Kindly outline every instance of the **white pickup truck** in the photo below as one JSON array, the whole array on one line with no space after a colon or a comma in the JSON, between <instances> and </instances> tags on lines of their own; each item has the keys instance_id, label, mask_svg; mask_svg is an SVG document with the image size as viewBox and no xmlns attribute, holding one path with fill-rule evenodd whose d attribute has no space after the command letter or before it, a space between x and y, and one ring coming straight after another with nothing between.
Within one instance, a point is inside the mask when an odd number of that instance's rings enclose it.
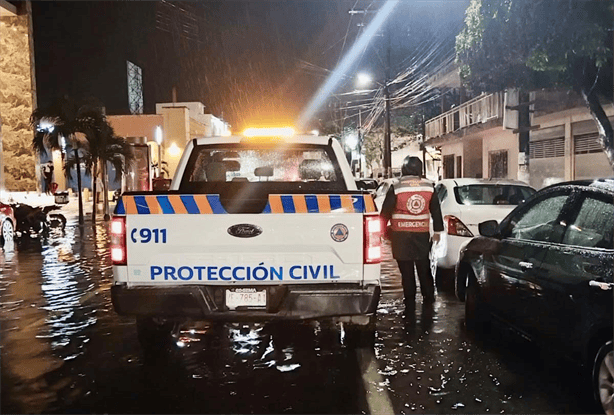
<instances>
[{"instance_id":1,"label":"white pickup truck","mask_svg":"<svg viewBox=\"0 0 614 415\"><path fill-rule=\"evenodd\" d=\"M374 316L380 296L380 219L370 194L358 191L347 160L338 141L324 137L252 132L242 136L194 139L187 144L169 191L159 192L124 193L117 204L111 224L111 253L114 277L112 296L114 308L120 315L136 316L140 342L144 345L155 343L185 321L213 321L330 320L343 323L345 333L355 333L356 338L372 338L374 333Z\"/></svg>"}]
</instances>

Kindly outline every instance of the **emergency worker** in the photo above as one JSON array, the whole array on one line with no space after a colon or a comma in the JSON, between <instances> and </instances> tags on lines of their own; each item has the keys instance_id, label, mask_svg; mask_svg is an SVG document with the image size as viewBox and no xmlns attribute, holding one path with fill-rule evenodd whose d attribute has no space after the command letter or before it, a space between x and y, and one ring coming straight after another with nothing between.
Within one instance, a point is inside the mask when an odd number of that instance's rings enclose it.
<instances>
[{"instance_id":1,"label":"emergency worker","mask_svg":"<svg viewBox=\"0 0 614 415\"><path fill-rule=\"evenodd\" d=\"M435 298L435 290L433 277L430 268L429 254L431 247L430 226L430 219L433 219L433 241L439 241L439 232L444 230L439 201L434 192L433 182L422 177L422 161L417 157L406 156L401 169L402 175L399 181L391 186L385 198L381 214L384 226L390 221L391 225L388 234L392 247L393 258L397 261L402 277L402 282L406 307L414 305L416 293L416 284L414 268L417 272L424 303L432 303Z\"/></svg>"}]
</instances>

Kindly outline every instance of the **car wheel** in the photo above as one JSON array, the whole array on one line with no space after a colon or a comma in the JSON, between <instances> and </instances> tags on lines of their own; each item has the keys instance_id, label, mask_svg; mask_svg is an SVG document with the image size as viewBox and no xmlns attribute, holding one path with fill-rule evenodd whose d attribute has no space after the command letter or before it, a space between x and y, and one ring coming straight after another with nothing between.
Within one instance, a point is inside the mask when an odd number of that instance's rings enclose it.
<instances>
[{"instance_id":1,"label":"car wheel","mask_svg":"<svg viewBox=\"0 0 614 415\"><path fill-rule=\"evenodd\" d=\"M469 270L469 264L462 263L458 268L458 274L455 279L455 290L457 298L461 301L465 301L466 294L467 282Z\"/></svg>"},{"instance_id":2,"label":"car wheel","mask_svg":"<svg viewBox=\"0 0 614 415\"><path fill-rule=\"evenodd\" d=\"M2 245L3 246L14 241L14 230L12 222L8 219L7 219L2 222L0 237L0 241Z\"/></svg>"},{"instance_id":3,"label":"car wheel","mask_svg":"<svg viewBox=\"0 0 614 415\"><path fill-rule=\"evenodd\" d=\"M609 415L614 415L614 357L613 342L610 340L601 346L595 357L593 369L593 389L596 400L601 406L605 413Z\"/></svg>"},{"instance_id":4,"label":"car wheel","mask_svg":"<svg viewBox=\"0 0 614 415\"><path fill-rule=\"evenodd\" d=\"M468 330L473 331L479 331L487 327L488 316L483 303L477 287L477 283L469 277L468 286L466 289L465 304L465 323Z\"/></svg>"},{"instance_id":5,"label":"car wheel","mask_svg":"<svg viewBox=\"0 0 614 415\"><path fill-rule=\"evenodd\" d=\"M136 322L138 339L146 360L154 359L158 357L167 349L171 342L172 338L172 331L175 323L166 321L160 321L154 318L145 317L143 318L138 318Z\"/></svg>"}]
</instances>

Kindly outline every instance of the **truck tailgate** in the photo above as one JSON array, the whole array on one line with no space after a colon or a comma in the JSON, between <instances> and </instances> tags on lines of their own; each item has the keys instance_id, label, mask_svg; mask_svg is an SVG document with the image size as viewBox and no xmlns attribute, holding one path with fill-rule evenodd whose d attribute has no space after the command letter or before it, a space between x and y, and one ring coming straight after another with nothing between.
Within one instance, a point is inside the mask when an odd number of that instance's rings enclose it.
<instances>
[{"instance_id":1,"label":"truck tailgate","mask_svg":"<svg viewBox=\"0 0 614 415\"><path fill-rule=\"evenodd\" d=\"M336 282L360 282L363 277L363 214L376 211L370 196L357 194L315 195L270 195L262 214L227 214L216 195L124 195L118 204L116 213L126 215L127 280L130 285L201 284L239 285L268 284L298 284Z\"/></svg>"}]
</instances>

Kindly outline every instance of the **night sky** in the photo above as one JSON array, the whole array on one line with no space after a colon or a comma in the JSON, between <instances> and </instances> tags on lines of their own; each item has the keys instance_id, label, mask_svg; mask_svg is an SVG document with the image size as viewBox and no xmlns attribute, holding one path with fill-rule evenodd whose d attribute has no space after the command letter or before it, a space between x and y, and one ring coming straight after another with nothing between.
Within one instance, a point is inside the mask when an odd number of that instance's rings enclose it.
<instances>
[{"instance_id":1,"label":"night sky","mask_svg":"<svg viewBox=\"0 0 614 415\"><path fill-rule=\"evenodd\" d=\"M126 59L143 68L145 113L155 113L155 102L171 102L173 85L177 90L177 101L203 101L207 111L230 122L236 132L248 125L270 122L292 124L360 32L359 23L367 24L373 15L349 15L351 8L377 10L384 2L364 0L330 0L286 1L118 2L33 2L36 72L39 107L47 105L59 94L67 94L77 99L93 96L101 100L110 114L128 114ZM423 1L401 0L389 22L392 48L391 65L392 75L402 72L417 59L418 67L427 50L435 51L442 58L452 53L454 35L460 30L468 0ZM353 76L360 70L370 71L376 79L384 78L385 56L384 35L374 38L348 73L345 81L335 92L353 90Z\"/></svg>"}]
</instances>

